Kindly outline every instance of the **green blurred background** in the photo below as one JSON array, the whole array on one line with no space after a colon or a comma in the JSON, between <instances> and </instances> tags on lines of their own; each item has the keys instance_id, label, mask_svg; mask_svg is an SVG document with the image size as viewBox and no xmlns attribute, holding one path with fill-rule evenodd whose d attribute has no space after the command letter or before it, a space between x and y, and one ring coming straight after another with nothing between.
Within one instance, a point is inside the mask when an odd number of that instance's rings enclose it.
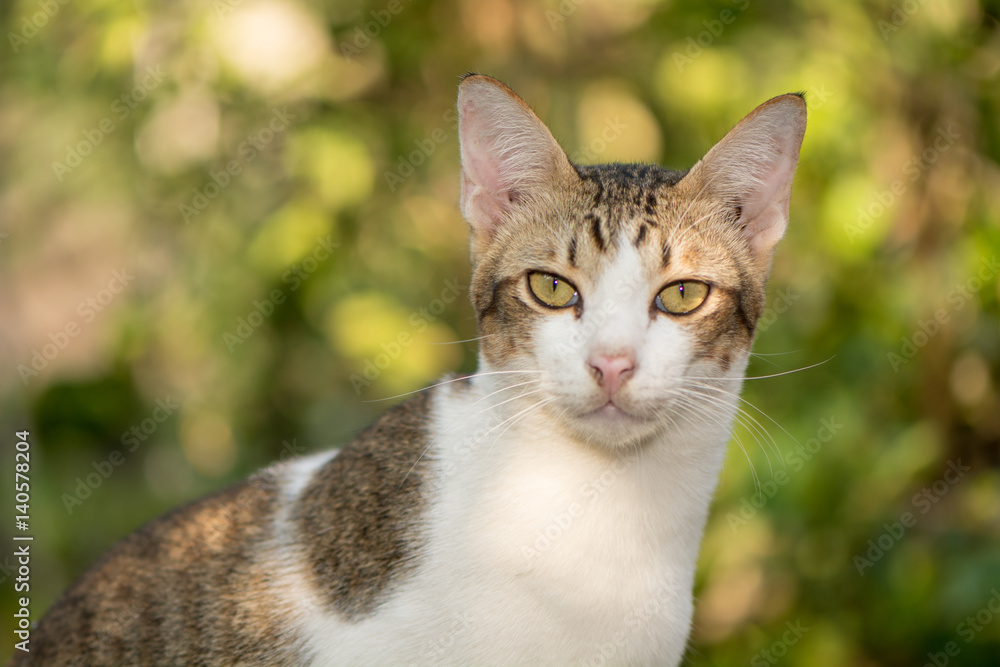
<instances>
[{"instance_id":1,"label":"green blurred background","mask_svg":"<svg viewBox=\"0 0 1000 667\"><path fill-rule=\"evenodd\" d=\"M775 94L805 90L811 113L786 238L778 250L751 375L774 375L824 362L816 368L747 382L748 419L736 432L760 481L734 440L703 547L690 665L992 665L1000 664L1000 332L997 279L1000 244L1000 4L953 0L685 3L649 0L307 2L303 0L17 0L0 4L0 299L2 375L2 616L12 618L13 433L28 429L32 446L33 613L38 617L64 587L113 542L158 513L236 480L275 458L339 445L386 408L385 398L419 388L444 372L474 369L476 327L467 298L467 231L457 209L459 183L454 103L458 76L471 69L501 77L531 103L571 155L581 162L630 160L688 168L744 114ZM12 651L9 633L0 641L0 660Z\"/></svg>"}]
</instances>

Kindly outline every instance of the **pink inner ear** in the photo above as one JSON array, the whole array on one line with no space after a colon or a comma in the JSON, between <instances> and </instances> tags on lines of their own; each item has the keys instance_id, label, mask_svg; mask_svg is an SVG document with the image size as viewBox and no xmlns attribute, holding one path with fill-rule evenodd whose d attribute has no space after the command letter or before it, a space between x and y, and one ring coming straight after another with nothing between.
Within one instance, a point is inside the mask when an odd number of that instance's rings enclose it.
<instances>
[{"instance_id":1,"label":"pink inner ear","mask_svg":"<svg viewBox=\"0 0 1000 667\"><path fill-rule=\"evenodd\" d=\"M462 166L468 180L477 185L485 187L491 192L498 192L502 189L500 181L500 173L497 160L494 131L483 109L471 102L462 104L460 132Z\"/></svg>"},{"instance_id":2,"label":"pink inner ear","mask_svg":"<svg viewBox=\"0 0 1000 667\"><path fill-rule=\"evenodd\" d=\"M789 194L796 163L789 158L787 147L779 146L773 154L772 161L760 182L748 192L742 202L742 218L746 223L744 233L755 252L760 253L769 252L783 236L787 226Z\"/></svg>"},{"instance_id":3,"label":"pink inner ear","mask_svg":"<svg viewBox=\"0 0 1000 667\"><path fill-rule=\"evenodd\" d=\"M462 187L463 209L467 217L477 228L492 234L497 224L501 221L509 206L511 199L502 191L497 194L493 194L489 187L475 183L471 179L467 170L463 169L463 176ZM493 178L493 183L499 183L497 169L486 163L483 167Z\"/></svg>"},{"instance_id":4,"label":"pink inner ear","mask_svg":"<svg viewBox=\"0 0 1000 667\"><path fill-rule=\"evenodd\" d=\"M770 203L752 219L748 220L743 232L752 250L759 256L768 255L774 247L783 236L787 226L787 207L788 199L783 202L774 201Z\"/></svg>"},{"instance_id":5,"label":"pink inner ear","mask_svg":"<svg viewBox=\"0 0 1000 667\"><path fill-rule=\"evenodd\" d=\"M474 226L490 233L509 207L511 199L509 191L502 181L496 146L496 137L492 136L495 131L484 109L468 99L461 105L460 112L461 123L460 128L462 171L462 208L469 220Z\"/></svg>"}]
</instances>

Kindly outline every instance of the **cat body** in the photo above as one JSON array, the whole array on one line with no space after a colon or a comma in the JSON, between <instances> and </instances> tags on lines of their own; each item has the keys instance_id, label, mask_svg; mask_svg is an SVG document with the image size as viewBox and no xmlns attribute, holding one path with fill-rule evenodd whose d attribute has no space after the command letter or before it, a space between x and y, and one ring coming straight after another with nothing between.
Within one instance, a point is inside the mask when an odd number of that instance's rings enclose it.
<instances>
[{"instance_id":1,"label":"cat body","mask_svg":"<svg viewBox=\"0 0 1000 667\"><path fill-rule=\"evenodd\" d=\"M806 121L802 98L786 94L756 109L687 174L648 165L573 166L526 103L495 79L475 74L464 79L459 94L463 212L472 229L472 299L481 333L480 370L473 376L449 379L392 408L344 449L273 466L230 489L151 522L117 545L60 598L33 633L31 653L17 656L13 664L84 665L680 664L689 634L695 564L711 498L722 464L775 244L785 230L790 186Z\"/></svg>"}]
</instances>

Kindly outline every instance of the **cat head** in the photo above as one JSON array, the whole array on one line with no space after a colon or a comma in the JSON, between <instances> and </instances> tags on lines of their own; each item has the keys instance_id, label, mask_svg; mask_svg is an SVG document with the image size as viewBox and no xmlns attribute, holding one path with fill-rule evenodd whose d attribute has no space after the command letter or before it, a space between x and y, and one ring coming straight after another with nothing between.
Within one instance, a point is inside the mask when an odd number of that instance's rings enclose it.
<instances>
[{"instance_id":1,"label":"cat head","mask_svg":"<svg viewBox=\"0 0 1000 667\"><path fill-rule=\"evenodd\" d=\"M751 112L688 172L670 171L654 165L620 164L575 166L527 104L503 83L484 75L468 75L461 83L458 101L462 170L461 209L472 230L472 298L481 337L481 373L494 372L498 382L528 388L535 408L551 416L576 438L608 448L634 444L682 424L687 414L716 415L727 430L764 301L772 253L787 226L790 191L806 123L805 100L793 94L776 97Z\"/></svg>"}]
</instances>

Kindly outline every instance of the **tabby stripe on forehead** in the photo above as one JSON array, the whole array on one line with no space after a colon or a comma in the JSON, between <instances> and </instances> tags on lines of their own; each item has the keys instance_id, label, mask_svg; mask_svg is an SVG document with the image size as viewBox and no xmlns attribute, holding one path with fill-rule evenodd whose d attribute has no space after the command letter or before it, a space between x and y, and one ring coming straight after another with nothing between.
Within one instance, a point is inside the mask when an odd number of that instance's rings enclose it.
<instances>
[{"instance_id":1,"label":"tabby stripe on forehead","mask_svg":"<svg viewBox=\"0 0 1000 667\"><path fill-rule=\"evenodd\" d=\"M571 266L576 267L576 258L577 240L575 236L571 238L568 251L568 262Z\"/></svg>"},{"instance_id":2,"label":"tabby stripe on forehead","mask_svg":"<svg viewBox=\"0 0 1000 667\"><path fill-rule=\"evenodd\" d=\"M600 206L604 199L605 192L604 191L604 184L600 179L596 177L596 174L592 174L590 178L596 184L597 188L594 198L593 207L596 208Z\"/></svg>"},{"instance_id":3,"label":"tabby stripe on forehead","mask_svg":"<svg viewBox=\"0 0 1000 667\"><path fill-rule=\"evenodd\" d=\"M648 194L646 199L645 206L644 210L647 215L653 215L655 210L655 206L657 202L655 195L652 194Z\"/></svg>"},{"instance_id":4,"label":"tabby stripe on forehead","mask_svg":"<svg viewBox=\"0 0 1000 667\"><path fill-rule=\"evenodd\" d=\"M642 223L639 229L635 242L635 246L639 248L646 236L647 227L646 223Z\"/></svg>"},{"instance_id":5,"label":"tabby stripe on forehead","mask_svg":"<svg viewBox=\"0 0 1000 667\"><path fill-rule=\"evenodd\" d=\"M592 213L590 213L585 216L585 220L589 220L591 224L591 233L597 246L600 251L605 251L607 246L601 227L601 221L600 217Z\"/></svg>"},{"instance_id":6,"label":"tabby stripe on forehead","mask_svg":"<svg viewBox=\"0 0 1000 667\"><path fill-rule=\"evenodd\" d=\"M662 251L662 265L665 269L667 267L670 261L670 257L671 253L669 245L666 243L664 243Z\"/></svg>"}]
</instances>

